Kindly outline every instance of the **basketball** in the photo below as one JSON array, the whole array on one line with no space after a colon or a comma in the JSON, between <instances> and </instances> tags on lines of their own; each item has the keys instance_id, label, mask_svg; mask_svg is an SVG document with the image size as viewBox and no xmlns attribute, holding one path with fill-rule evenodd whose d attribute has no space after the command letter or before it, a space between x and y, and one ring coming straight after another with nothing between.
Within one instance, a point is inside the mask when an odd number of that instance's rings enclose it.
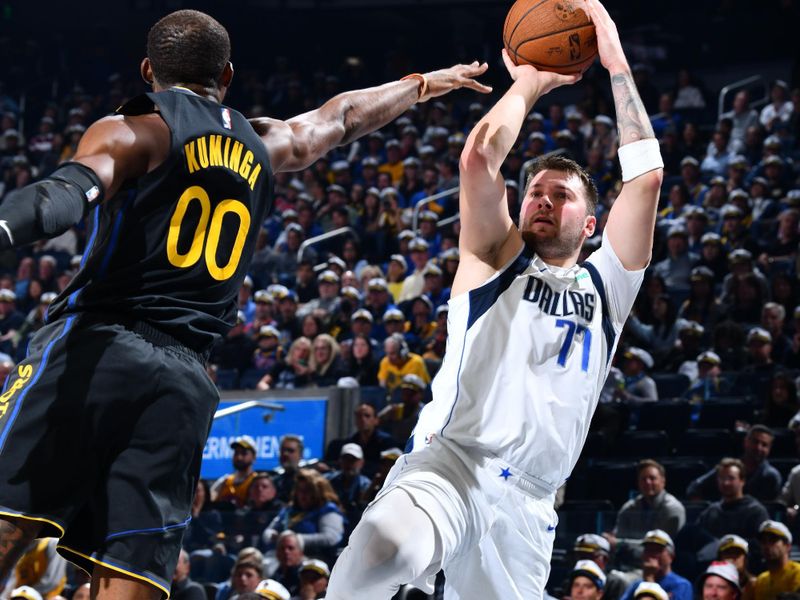
<instances>
[{"instance_id":1,"label":"basketball","mask_svg":"<svg viewBox=\"0 0 800 600\"><path fill-rule=\"evenodd\" d=\"M518 65L529 64L539 69L564 74L582 73L591 65L598 51L595 29L588 16L580 6L579 0L517 0L507 14L504 26L503 37L504 46L513 62Z\"/></svg>"}]
</instances>

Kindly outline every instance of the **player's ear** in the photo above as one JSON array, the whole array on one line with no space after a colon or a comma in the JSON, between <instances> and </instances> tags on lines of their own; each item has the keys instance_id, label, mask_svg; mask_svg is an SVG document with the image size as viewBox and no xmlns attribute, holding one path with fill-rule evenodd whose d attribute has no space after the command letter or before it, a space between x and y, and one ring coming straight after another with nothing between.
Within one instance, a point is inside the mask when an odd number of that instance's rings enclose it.
<instances>
[{"instance_id":1,"label":"player's ear","mask_svg":"<svg viewBox=\"0 0 800 600\"><path fill-rule=\"evenodd\" d=\"M151 63L150 64L149 58L145 57L142 61L140 65L140 73L144 81L148 84L152 86L154 82L154 80Z\"/></svg>"},{"instance_id":2,"label":"player's ear","mask_svg":"<svg viewBox=\"0 0 800 600\"><path fill-rule=\"evenodd\" d=\"M226 88L230 87L231 82L234 74L234 69L232 64L229 60L225 66L221 75L220 80L220 87Z\"/></svg>"},{"instance_id":3,"label":"player's ear","mask_svg":"<svg viewBox=\"0 0 800 600\"><path fill-rule=\"evenodd\" d=\"M593 236L595 232L596 228L597 220L594 215L590 215L586 217L584 228L584 230L587 239Z\"/></svg>"}]
</instances>

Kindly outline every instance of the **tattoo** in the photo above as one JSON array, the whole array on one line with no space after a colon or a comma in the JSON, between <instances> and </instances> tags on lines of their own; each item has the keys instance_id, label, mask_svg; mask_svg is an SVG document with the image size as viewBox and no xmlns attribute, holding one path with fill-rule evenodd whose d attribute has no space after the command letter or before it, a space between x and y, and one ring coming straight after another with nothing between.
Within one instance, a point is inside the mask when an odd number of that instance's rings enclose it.
<instances>
[{"instance_id":1,"label":"tattoo","mask_svg":"<svg viewBox=\"0 0 800 600\"><path fill-rule=\"evenodd\" d=\"M41 524L31 521L26 521L15 519L12 521L0 519L0 582L4 582L29 543L29 542L35 538L41 528Z\"/></svg>"},{"instance_id":2,"label":"tattoo","mask_svg":"<svg viewBox=\"0 0 800 600\"><path fill-rule=\"evenodd\" d=\"M626 73L612 75L611 80L616 112L619 137L619 145L623 145L640 140L655 137L650 121L631 75Z\"/></svg>"}]
</instances>

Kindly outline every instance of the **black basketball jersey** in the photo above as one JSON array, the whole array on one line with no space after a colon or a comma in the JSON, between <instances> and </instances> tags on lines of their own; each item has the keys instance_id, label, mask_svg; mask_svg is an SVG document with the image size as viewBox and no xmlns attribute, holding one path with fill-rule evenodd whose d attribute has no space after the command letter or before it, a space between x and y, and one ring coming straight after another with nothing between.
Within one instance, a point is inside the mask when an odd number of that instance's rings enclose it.
<instances>
[{"instance_id":1,"label":"black basketball jersey","mask_svg":"<svg viewBox=\"0 0 800 600\"><path fill-rule=\"evenodd\" d=\"M259 229L271 204L272 174L265 145L242 114L181 88L139 96L117 110L118 114L139 115L158 111L171 131L171 147L168 157L159 167L128 185L90 213L89 237L79 272L50 308L49 321L67 313L85 311L108 314L146 322L201 354L229 329L235 318L237 294L249 267Z\"/></svg>"}]
</instances>

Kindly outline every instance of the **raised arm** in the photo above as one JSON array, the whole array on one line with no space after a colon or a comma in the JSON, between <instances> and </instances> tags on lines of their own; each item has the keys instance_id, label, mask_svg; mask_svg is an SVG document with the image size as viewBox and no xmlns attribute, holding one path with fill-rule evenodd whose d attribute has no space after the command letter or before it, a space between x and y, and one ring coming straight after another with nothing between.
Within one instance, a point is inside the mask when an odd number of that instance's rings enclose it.
<instances>
[{"instance_id":1,"label":"raised arm","mask_svg":"<svg viewBox=\"0 0 800 600\"><path fill-rule=\"evenodd\" d=\"M468 136L460 160L460 190L459 195L461 230L459 241L461 260L452 291L453 296L473 288L489 277L521 247L522 239L508 212L504 182L500 170L504 160L514 145L527 115L540 97L556 87L576 82L580 77L575 75L567 76L538 70L528 65L515 66L504 49L503 60L514 82L505 94L475 126Z\"/></svg>"},{"instance_id":2,"label":"raised arm","mask_svg":"<svg viewBox=\"0 0 800 600\"><path fill-rule=\"evenodd\" d=\"M379 129L399 116L415 103L443 95L453 90L465 87L484 93L490 92L491 88L478 82L474 78L484 73L489 66L475 62L469 65L461 65L407 78L376 87L339 94L317 109L284 121L266 118L250 120L267 147L273 171L296 171L307 167L334 147L351 142L366 134Z\"/></svg>"},{"instance_id":3,"label":"raised arm","mask_svg":"<svg viewBox=\"0 0 800 600\"><path fill-rule=\"evenodd\" d=\"M656 139L646 111L637 90L614 23L598 0L585 0L588 13L595 25L601 62L610 74L619 134L619 155L623 170L623 187L610 212L606 227L608 238L616 254L626 269L633 270L644 268L650 261L657 208L663 174L663 164Z\"/></svg>"}]
</instances>

